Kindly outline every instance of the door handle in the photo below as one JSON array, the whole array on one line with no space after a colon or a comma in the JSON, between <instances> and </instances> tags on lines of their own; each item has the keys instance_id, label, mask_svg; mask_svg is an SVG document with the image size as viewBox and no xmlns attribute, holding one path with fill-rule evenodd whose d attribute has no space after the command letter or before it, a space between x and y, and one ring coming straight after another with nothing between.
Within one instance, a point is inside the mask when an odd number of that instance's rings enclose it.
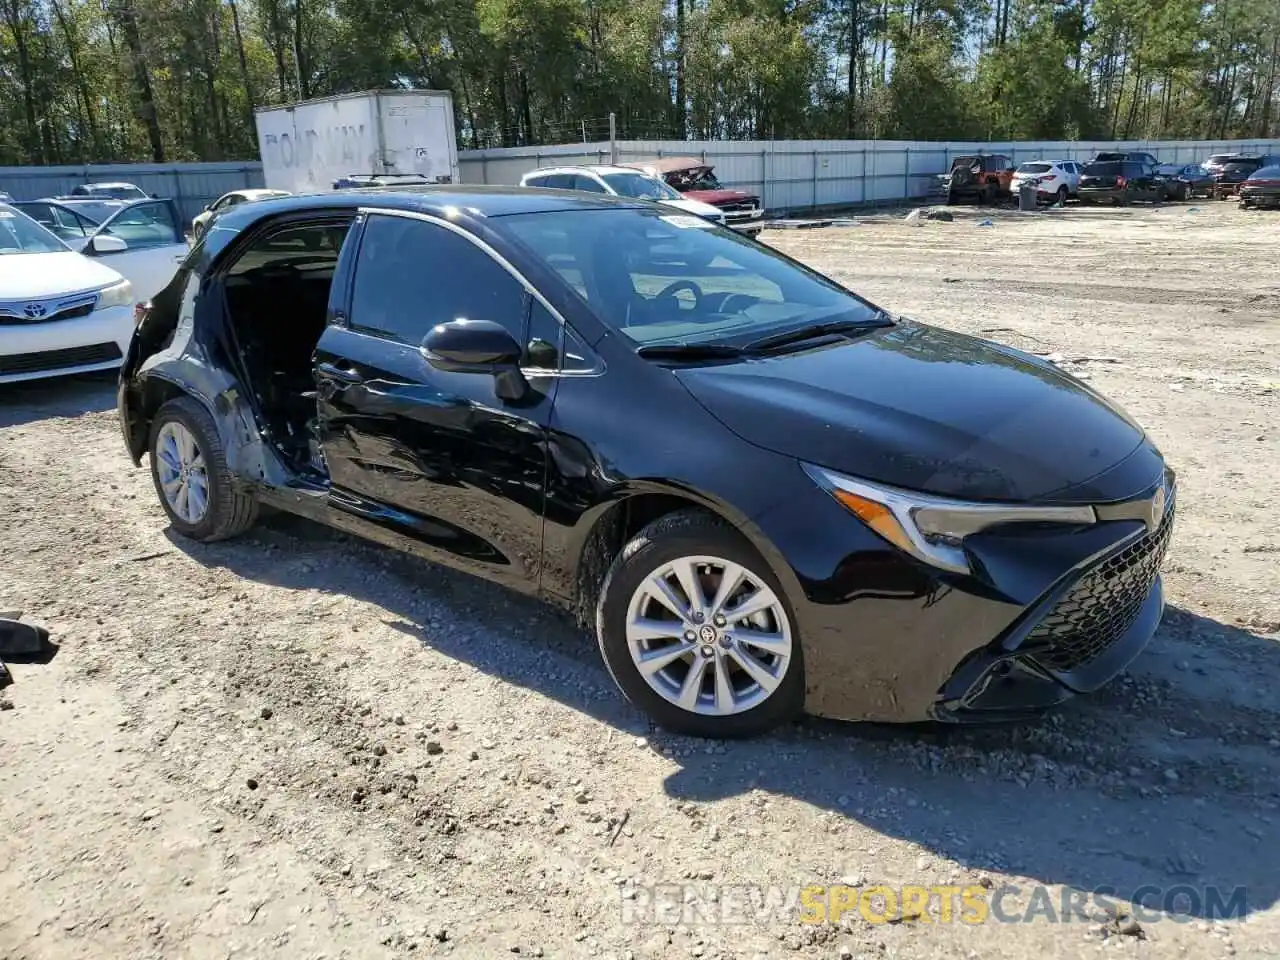
<instances>
[{"instance_id":1,"label":"door handle","mask_svg":"<svg viewBox=\"0 0 1280 960\"><path fill-rule=\"evenodd\" d=\"M363 382L363 377L355 370L341 368L327 362L322 362L317 365L318 372L328 378L347 384L357 384Z\"/></svg>"}]
</instances>

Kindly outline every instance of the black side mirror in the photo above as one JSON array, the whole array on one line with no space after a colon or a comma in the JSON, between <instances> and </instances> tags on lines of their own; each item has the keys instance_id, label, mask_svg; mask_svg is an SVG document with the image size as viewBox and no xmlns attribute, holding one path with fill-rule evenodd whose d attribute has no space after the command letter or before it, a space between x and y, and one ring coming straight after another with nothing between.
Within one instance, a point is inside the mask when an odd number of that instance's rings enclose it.
<instances>
[{"instance_id":1,"label":"black side mirror","mask_svg":"<svg viewBox=\"0 0 1280 960\"><path fill-rule=\"evenodd\" d=\"M488 373L496 379L495 391L500 399L512 401L522 399L528 387L519 365L523 351L513 336L501 324L485 320L460 319L436 325L423 340L422 354L430 365L442 371L464 373Z\"/></svg>"}]
</instances>

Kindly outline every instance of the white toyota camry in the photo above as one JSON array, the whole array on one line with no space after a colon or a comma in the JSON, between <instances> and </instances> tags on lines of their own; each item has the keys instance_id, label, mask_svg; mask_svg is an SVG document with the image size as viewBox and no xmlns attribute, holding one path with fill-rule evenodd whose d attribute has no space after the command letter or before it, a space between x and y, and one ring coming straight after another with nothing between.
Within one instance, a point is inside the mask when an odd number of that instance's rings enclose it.
<instances>
[{"instance_id":1,"label":"white toyota camry","mask_svg":"<svg viewBox=\"0 0 1280 960\"><path fill-rule=\"evenodd\" d=\"M172 205L165 201L151 201L124 208L87 237L79 253L53 232L13 206L0 203L0 383L114 368L120 365L134 329L134 304L152 297L168 283L188 249L177 227Z\"/></svg>"}]
</instances>

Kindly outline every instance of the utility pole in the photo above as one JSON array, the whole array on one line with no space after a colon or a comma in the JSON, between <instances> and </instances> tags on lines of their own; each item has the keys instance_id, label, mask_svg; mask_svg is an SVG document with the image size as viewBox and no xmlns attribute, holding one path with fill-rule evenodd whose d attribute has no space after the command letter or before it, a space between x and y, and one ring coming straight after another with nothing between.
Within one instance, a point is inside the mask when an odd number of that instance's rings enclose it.
<instances>
[{"instance_id":1,"label":"utility pole","mask_svg":"<svg viewBox=\"0 0 1280 960\"><path fill-rule=\"evenodd\" d=\"M616 114L610 111L609 118L610 163L616 165L618 161L617 134L616 127Z\"/></svg>"}]
</instances>

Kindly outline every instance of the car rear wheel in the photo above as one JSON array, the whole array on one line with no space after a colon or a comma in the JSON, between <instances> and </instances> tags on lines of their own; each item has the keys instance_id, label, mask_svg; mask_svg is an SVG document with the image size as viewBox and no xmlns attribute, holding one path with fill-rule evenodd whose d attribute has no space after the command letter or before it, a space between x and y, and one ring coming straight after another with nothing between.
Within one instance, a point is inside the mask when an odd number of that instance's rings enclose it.
<instances>
[{"instance_id":1,"label":"car rear wheel","mask_svg":"<svg viewBox=\"0 0 1280 960\"><path fill-rule=\"evenodd\" d=\"M159 499L174 529L188 538L207 542L233 537L250 528L257 519L258 505L254 497L234 486L216 427L206 409L193 397L180 397L164 404L155 415L151 427L149 448L152 477Z\"/></svg>"},{"instance_id":2,"label":"car rear wheel","mask_svg":"<svg viewBox=\"0 0 1280 960\"><path fill-rule=\"evenodd\" d=\"M1060 206L1065 206L1068 196L1068 188L1064 185L1059 187L1056 193L1056 198L1055 202Z\"/></svg>"},{"instance_id":3,"label":"car rear wheel","mask_svg":"<svg viewBox=\"0 0 1280 960\"><path fill-rule=\"evenodd\" d=\"M695 736L730 738L759 734L796 716L803 705L803 666L800 640L780 585L752 546L727 524L699 510L669 514L644 528L618 555L605 579L597 609L597 632L600 649L611 675L628 699L666 729Z\"/></svg>"}]
</instances>

